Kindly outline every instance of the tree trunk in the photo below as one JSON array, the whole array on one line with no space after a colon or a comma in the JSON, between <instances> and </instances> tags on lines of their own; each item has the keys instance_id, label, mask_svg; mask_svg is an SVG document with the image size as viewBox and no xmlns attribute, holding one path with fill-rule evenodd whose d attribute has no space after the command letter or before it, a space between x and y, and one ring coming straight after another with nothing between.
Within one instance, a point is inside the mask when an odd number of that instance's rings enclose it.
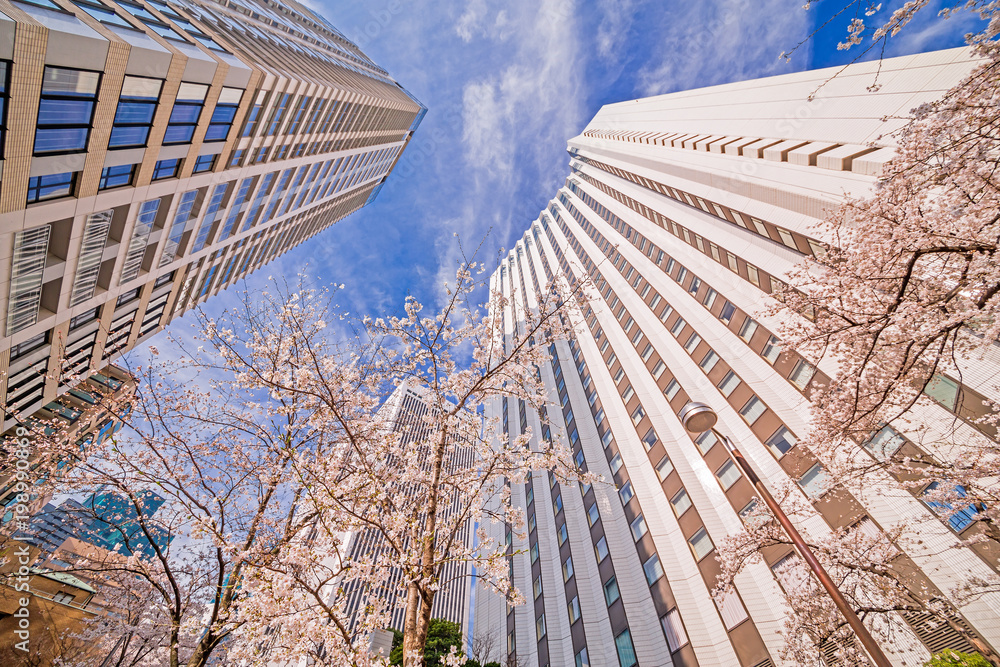
<instances>
[{"instance_id":1,"label":"tree trunk","mask_svg":"<svg viewBox=\"0 0 1000 667\"><path fill-rule=\"evenodd\" d=\"M418 644L417 639L418 614L420 601L419 592L415 583L411 582L407 588L406 602L403 635L403 667L421 667L423 660L423 643Z\"/></svg>"},{"instance_id":2,"label":"tree trunk","mask_svg":"<svg viewBox=\"0 0 1000 667\"><path fill-rule=\"evenodd\" d=\"M429 496L422 538L423 545L421 550L420 583L411 582L407 589L406 616L404 626L404 667L421 667L423 660L423 654L428 632L434 591L431 587L434 576L434 561L436 542L436 520L438 509L439 489L448 434L447 428L442 428L434 447L432 466L432 475L429 487Z\"/></svg>"}]
</instances>

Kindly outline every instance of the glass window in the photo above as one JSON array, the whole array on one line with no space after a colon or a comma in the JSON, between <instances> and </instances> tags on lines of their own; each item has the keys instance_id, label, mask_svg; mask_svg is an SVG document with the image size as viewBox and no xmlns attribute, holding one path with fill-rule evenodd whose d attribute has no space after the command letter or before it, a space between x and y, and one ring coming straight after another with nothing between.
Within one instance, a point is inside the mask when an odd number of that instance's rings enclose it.
<instances>
[{"instance_id":1,"label":"glass window","mask_svg":"<svg viewBox=\"0 0 1000 667\"><path fill-rule=\"evenodd\" d=\"M679 318L670 329L671 333L676 337L679 337L684 328L686 323L683 318Z\"/></svg>"},{"instance_id":2,"label":"glass window","mask_svg":"<svg viewBox=\"0 0 1000 667\"><path fill-rule=\"evenodd\" d=\"M676 516L679 517L684 514L684 512L692 506L692 502L685 489L681 488L671 499L671 506Z\"/></svg>"},{"instance_id":3,"label":"glass window","mask_svg":"<svg viewBox=\"0 0 1000 667\"><path fill-rule=\"evenodd\" d=\"M619 659L620 667L635 667L638 663L632 642L629 630L627 629L615 637L615 643Z\"/></svg>"},{"instance_id":4,"label":"glass window","mask_svg":"<svg viewBox=\"0 0 1000 667\"><path fill-rule=\"evenodd\" d=\"M139 275L149 236L153 226L161 199L156 198L142 203L137 216L135 225L124 260L120 282L121 285L135 278Z\"/></svg>"},{"instance_id":5,"label":"glass window","mask_svg":"<svg viewBox=\"0 0 1000 667\"><path fill-rule=\"evenodd\" d=\"M658 437L654 429L651 427L642 438L643 443L646 450L649 451L658 441Z\"/></svg>"},{"instance_id":6,"label":"glass window","mask_svg":"<svg viewBox=\"0 0 1000 667\"><path fill-rule=\"evenodd\" d=\"M688 541L696 560L700 560L715 548L705 529L701 527Z\"/></svg>"},{"instance_id":7,"label":"glass window","mask_svg":"<svg viewBox=\"0 0 1000 667\"><path fill-rule=\"evenodd\" d=\"M204 214L192 247L191 253L200 251L207 243L209 234L218 217L221 213L222 201L228 189L228 183L222 183L215 186L212 192L207 209Z\"/></svg>"},{"instance_id":8,"label":"glass window","mask_svg":"<svg viewBox=\"0 0 1000 667\"><path fill-rule=\"evenodd\" d=\"M568 538L567 528L565 523L561 523L558 529L558 540L559 546L562 546Z\"/></svg>"},{"instance_id":9,"label":"glass window","mask_svg":"<svg viewBox=\"0 0 1000 667\"><path fill-rule=\"evenodd\" d=\"M234 119L239 107L244 90L236 88L223 88L212 115L205 137L205 142L220 141L225 141L228 137Z\"/></svg>"},{"instance_id":10,"label":"glass window","mask_svg":"<svg viewBox=\"0 0 1000 667\"><path fill-rule=\"evenodd\" d=\"M634 391L631 385L629 384L624 391L622 396L624 404L628 402L634 394Z\"/></svg>"},{"instance_id":11,"label":"glass window","mask_svg":"<svg viewBox=\"0 0 1000 667\"><path fill-rule=\"evenodd\" d=\"M719 319L728 325L731 321L735 313L736 309L734 305L730 302L726 301L719 314Z\"/></svg>"},{"instance_id":12,"label":"glass window","mask_svg":"<svg viewBox=\"0 0 1000 667\"><path fill-rule=\"evenodd\" d=\"M111 225L113 212L111 209L88 214L84 227L80 251L77 262L77 269L70 298L70 305L75 306L93 297L98 283L98 278Z\"/></svg>"},{"instance_id":13,"label":"glass window","mask_svg":"<svg viewBox=\"0 0 1000 667\"><path fill-rule=\"evenodd\" d=\"M583 647L580 652L576 654L575 659L575 667L590 667L589 656L586 647Z\"/></svg>"},{"instance_id":14,"label":"glass window","mask_svg":"<svg viewBox=\"0 0 1000 667\"><path fill-rule=\"evenodd\" d=\"M691 282L688 288L689 293L696 294L699 290L702 283L701 279L697 277L694 277Z\"/></svg>"},{"instance_id":15,"label":"glass window","mask_svg":"<svg viewBox=\"0 0 1000 667\"><path fill-rule=\"evenodd\" d=\"M634 540L637 541L643 537L648 531L644 517L640 514L631 522L630 527Z\"/></svg>"},{"instance_id":16,"label":"glass window","mask_svg":"<svg viewBox=\"0 0 1000 667\"><path fill-rule=\"evenodd\" d=\"M669 650L673 653L677 651L688 643L688 639L685 631L677 608L675 607L661 618L661 625L667 640Z\"/></svg>"},{"instance_id":17,"label":"glass window","mask_svg":"<svg viewBox=\"0 0 1000 667\"><path fill-rule=\"evenodd\" d=\"M558 514L562 509L563 505L561 497L561 494L558 494L553 502L553 509L555 514Z\"/></svg>"},{"instance_id":18,"label":"glass window","mask_svg":"<svg viewBox=\"0 0 1000 667\"><path fill-rule=\"evenodd\" d=\"M163 145L190 143L192 139L202 111L209 86L204 84L198 84L181 82L163 140Z\"/></svg>"},{"instance_id":19,"label":"glass window","mask_svg":"<svg viewBox=\"0 0 1000 667\"><path fill-rule=\"evenodd\" d=\"M599 511L596 505L596 503L592 503L587 510L588 516L588 520L591 527L600 519Z\"/></svg>"},{"instance_id":20,"label":"glass window","mask_svg":"<svg viewBox=\"0 0 1000 667\"><path fill-rule=\"evenodd\" d=\"M684 346L686 350L689 354L693 354L695 350L702 340L700 335L696 333L692 333L689 337L687 341Z\"/></svg>"},{"instance_id":21,"label":"glass window","mask_svg":"<svg viewBox=\"0 0 1000 667\"><path fill-rule=\"evenodd\" d=\"M595 553L598 563L601 563L609 555L609 551L607 545L606 539L603 535L595 545Z\"/></svg>"},{"instance_id":22,"label":"glass window","mask_svg":"<svg viewBox=\"0 0 1000 667\"><path fill-rule=\"evenodd\" d=\"M780 355L780 340L775 336L771 335L764 347L761 353L761 356L773 365Z\"/></svg>"},{"instance_id":23,"label":"glass window","mask_svg":"<svg viewBox=\"0 0 1000 667\"><path fill-rule=\"evenodd\" d=\"M199 191L195 189L186 192L182 195L176 210L166 239L163 244L163 249L158 266L164 266L179 257L180 243L188 223L192 216L193 207Z\"/></svg>"},{"instance_id":24,"label":"glass window","mask_svg":"<svg viewBox=\"0 0 1000 667\"><path fill-rule=\"evenodd\" d=\"M101 76L99 72L45 66L43 76L36 126L34 149L36 155L82 152L86 150Z\"/></svg>"},{"instance_id":25,"label":"glass window","mask_svg":"<svg viewBox=\"0 0 1000 667\"><path fill-rule=\"evenodd\" d=\"M562 570L564 582L568 582L569 579L573 577L574 573L573 563L571 557L567 557L567 559L563 562L562 566Z\"/></svg>"},{"instance_id":26,"label":"glass window","mask_svg":"<svg viewBox=\"0 0 1000 667\"><path fill-rule=\"evenodd\" d=\"M246 154L246 149L239 149L235 150L231 156L227 166L230 168L242 166L243 161Z\"/></svg>"},{"instance_id":27,"label":"glass window","mask_svg":"<svg viewBox=\"0 0 1000 667\"><path fill-rule=\"evenodd\" d=\"M790 382L801 390L805 388L815 374L816 368L804 359L799 359L796 363L789 377Z\"/></svg>"},{"instance_id":28,"label":"glass window","mask_svg":"<svg viewBox=\"0 0 1000 667\"><path fill-rule=\"evenodd\" d=\"M536 522L535 515L531 514L528 519L528 527L529 533L535 530L536 526Z\"/></svg>"},{"instance_id":29,"label":"glass window","mask_svg":"<svg viewBox=\"0 0 1000 667\"><path fill-rule=\"evenodd\" d=\"M131 185L136 171L137 164L131 164L103 168L99 182L99 190Z\"/></svg>"},{"instance_id":30,"label":"glass window","mask_svg":"<svg viewBox=\"0 0 1000 667\"><path fill-rule=\"evenodd\" d=\"M622 504L625 505L629 502L634 495L633 489L630 481L626 481L624 485L619 490L619 494Z\"/></svg>"},{"instance_id":31,"label":"glass window","mask_svg":"<svg viewBox=\"0 0 1000 667\"><path fill-rule=\"evenodd\" d=\"M643 567L648 585L652 585L663 576L664 573L657 554L654 553L644 562Z\"/></svg>"},{"instance_id":32,"label":"glass window","mask_svg":"<svg viewBox=\"0 0 1000 667\"><path fill-rule=\"evenodd\" d=\"M49 338L50 332L47 331L30 338L18 344L13 345L10 349L9 360L13 361L45 346L49 343Z\"/></svg>"},{"instance_id":33,"label":"glass window","mask_svg":"<svg viewBox=\"0 0 1000 667\"><path fill-rule=\"evenodd\" d=\"M675 379L671 379L665 388L663 393L669 399L667 400L672 400L678 393L680 389L679 385Z\"/></svg>"},{"instance_id":34,"label":"glass window","mask_svg":"<svg viewBox=\"0 0 1000 667\"><path fill-rule=\"evenodd\" d=\"M938 402L949 410L953 411L956 409L959 393L959 383L941 374L934 374L923 390L926 395Z\"/></svg>"},{"instance_id":35,"label":"glass window","mask_svg":"<svg viewBox=\"0 0 1000 667\"><path fill-rule=\"evenodd\" d=\"M641 405L632 412L631 418L634 424L638 424L642 420L645 415L645 413Z\"/></svg>"},{"instance_id":36,"label":"glass window","mask_svg":"<svg viewBox=\"0 0 1000 667\"><path fill-rule=\"evenodd\" d=\"M530 549L530 560L533 565L538 559L539 557L539 548L536 542Z\"/></svg>"},{"instance_id":37,"label":"glass window","mask_svg":"<svg viewBox=\"0 0 1000 667\"><path fill-rule=\"evenodd\" d=\"M181 158L156 161L152 177L153 181L176 177L179 171L181 163Z\"/></svg>"},{"instance_id":38,"label":"glass window","mask_svg":"<svg viewBox=\"0 0 1000 667\"><path fill-rule=\"evenodd\" d=\"M709 373L715 367L719 360L719 356L713 350L709 350L705 355L699 365L705 373Z\"/></svg>"},{"instance_id":39,"label":"glass window","mask_svg":"<svg viewBox=\"0 0 1000 667\"><path fill-rule=\"evenodd\" d=\"M796 444L797 438L786 427L781 426L765 443L774 455L779 459Z\"/></svg>"},{"instance_id":40,"label":"glass window","mask_svg":"<svg viewBox=\"0 0 1000 667\"><path fill-rule=\"evenodd\" d=\"M720 482L725 490L728 490L741 476L739 469L736 466L731 460L727 460L715 473Z\"/></svg>"},{"instance_id":41,"label":"glass window","mask_svg":"<svg viewBox=\"0 0 1000 667\"><path fill-rule=\"evenodd\" d=\"M571 625L580 619L581 615L580 605L579 603L578 596L574 596L572 600L567 604L569 617L569 621Z\"/></svg>"},{"instance_id":42,"label":"glass window","mask_svg":"<svg viewBox=\"0 0 1000 667\"><path fill-rule=\"evenodd\" d=\"M652 375L655 380L658 380L666 368L666 367L662 360L659 360L652 371Z\"/></svg>"},{"instance_id":43,"label":"glass window","mask_svg":"<svg viewBox=\"0 0 1000 667\"><path fill-rule=\"evenodd\" d=\"M542 593L542 580L540 575L533 580L533 599L537 599Z\"/></svg>"},{"instance_id":44,"label":"glass window","mask_svg":"<svg viewBox=\"0 0 1000 667\"><path fill-rule=\"evenodd\" d=\"M613 604L620 598L620 594L616 579L613 575L603 586L607 605L609 607Z\"/></svg>"},{"instance_id":45,"label":"glass window","mask_svg":"<svg viewBox=\"0 0 1000 667\"><path fill-rule=\"evenodd\" d=\"M278 99L274 107L272 108L270 117L267 124L266 132L266 136L271 136L277 133L279 127L288 108L288 103L291 96L289 93L284 93Z\"/></svg>"},{"instance_id":46,"label":"glass window","mask_svg":"<svg viewBox=\"0 0 1000 667\"><path fill-rule=\"evenodd\" d=\"M896 431L891 426L886 425L875 434L864 446L878 461L884 461L891 457L905 442L905 438Z\"/></svg>"},{"instance_id":47,"label":"glass window","mask_svg":"<svg viewBox=\"0 0 1000 667\"><path fill-rule=\"evenodd\" d=\"M706 431L700 435L695 439L695 443L703 455L707 454L710 450L718 441L717 435L711 431Z\"/></svg>"},{"instance_id":48,"label":"glass window","mask_svg":"<svg viewBox=\"0 0 1000 667\"><path fill-rule=\"evenodd\" d=\"M536 638L540 641L546 634L545 618L544 613L540 615L536 621Z\"/></svg>"},{"instance_id":49,"label":"glass window","mask_svg":"<svg viewBox=\"0 0 1000 667\"><path fill-rule=\"evenodd\" d=\"M728 398L741 383L740 379L733 371L729 371L718 386L722 394Z\"/></svg>"},{"instance_id":50,"label":"glass window","mask_svg":"<svg viewBox=\"0 0 1000 667\"><path fill-rule=\"evenodd\" d=\"M100 314L100 307L96 307L70 319L69 330L72 331L86 324L99 318Z\"/></svg>"},{"instance_id":51,"label":"glass window","mask_svg":"<svg viewBox=\"0 0 1000 667\"><path fill-rule=\"evenodd\" d=\"M811 498L819 498L826 490L830 480L829 475L823 466L819 463L815 463L799 478L798 483L807 496Z\"/></svg>"},{"instance_id":52,"label":"glass window","mask_svg":"<svg viewBox=\"0 0 1000 667\"><path fill-rule=\"evenodd\" d=\"M750 515L756 508L758 504L758 498L753 498L739 511L739 515L745 522Z\"/></svg>"},{"instance_id":53,"label":"glass window","mask_svg":"<svg viewBox=\"0 0 1000 667\"><path fill-rule=\"evenodd\" d=\"M27 198L27 204L74 195L76 179L78 172L62 173L39 176L29 178Z\"/></svg>"},{"instance_id":54,"label":"glass window","mask_svg":"<svg viewBox=\"0 0 1000 667\"><path fill-rule=\"evenodd\" d=\"M613 473L617 473L623 464L622 459L620 453L616 453L610 462L611 469Z\"/></svg>"},{"instance_id":55,"label":"glass window","mask_svg":"<svg viewBox=\"0 0 1000 667\"><path fill-rule=\"evenodd\" d=\"M703 305L710 310L714 304L717 297L717 293L713 288L709 288L705 296L702 301Z\"/></svg>"},{"instance_id":56,"label":"glass window","mask_svg":"<svg viewBox=\"0 0 1000 667\"><path fill-rule=\"evenodd\" d=\"M976 505L965 505L961 502L957 502L960 508L956 510L954 503L945 501L925 500L926 504L936 513L945 518L952 529L959 532L968 527L978 519L979 509ZM950 495L958 501L967 498L967 493L964 487L960 485L955 485ZM924 496L940 488L940 482L933 482L924 491Z\"/></svg>"},{"instance_id":57,"label":"glass window","mask_svg":"<svg viewBox=\"0 0 1000 667\"><path fill-rule=\"evenodd\" d=\"M748 316L744 321L739 331L739 335L744 341L749 342L753 336L758 327L758 323Z\"/></svg>"},{"instance_id":58,"label":"glass window","mask_svg":"<svg viewBox=\"0 0 1000 667\"><path fill-rule=\"evenodd\" d=\"M218 155L199 155L196 159L193 169L194 174L210 171L214 168Z\"/></svg>"},{"instance_id":59,"label":"glass window","mask_svg":"<svg viewBox=\"0 0 1000 667\"><path fill-rule=\"evenodd\" d=\"M752 425L763 415L766 410L765 404L754 394L747 402L740 411L741 416L746 420L748 424Z\"/></svg>"},{"instance_id":60,"label":"glass window","mask_svg":"<svg viewBox=\"0 0 1000 667\"><path fill-rule=\"evenodd\" d=\"M109 149L137 147L145 146L157 107L162 86L162 80L141 77L125 76L109 142Z\"/></svg>"},{"instance_id":61,"label":"glass window","mask_svg":"<svg viewBox=\"0 0 1000 667\"><path fill-rule=\"evenodd\" d=\"M664 455L656 465L656 471L659 478L662 481L673 471L674 467L668 456Z\"/></svg>"}]
</instances>

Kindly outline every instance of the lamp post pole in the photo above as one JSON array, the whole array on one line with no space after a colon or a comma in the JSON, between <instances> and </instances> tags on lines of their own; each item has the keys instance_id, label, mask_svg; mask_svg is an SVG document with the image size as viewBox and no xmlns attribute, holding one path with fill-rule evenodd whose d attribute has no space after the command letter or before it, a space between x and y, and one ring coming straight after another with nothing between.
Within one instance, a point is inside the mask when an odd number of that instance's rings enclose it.
<instances>
[{"instance_id":1,"label":"lamp post pole","mask_svg":"<svg viewBox=\"0 0 1000 667\"><path fill-rule=\"evenodd\" d=\"M774 499L744 457L727 436L721 434L713 428L717 420L717 416L710 406L699 403L692 403L681 412L680 418L685 427L692 432L712 431L723 443L730 457L751 483L759 496L764 502L778 521L810 569L827 592L850 626L877 667L893 667L891 663L837 587L835 583L812 552L779 505Z\"/></svg>"}]
</instances>

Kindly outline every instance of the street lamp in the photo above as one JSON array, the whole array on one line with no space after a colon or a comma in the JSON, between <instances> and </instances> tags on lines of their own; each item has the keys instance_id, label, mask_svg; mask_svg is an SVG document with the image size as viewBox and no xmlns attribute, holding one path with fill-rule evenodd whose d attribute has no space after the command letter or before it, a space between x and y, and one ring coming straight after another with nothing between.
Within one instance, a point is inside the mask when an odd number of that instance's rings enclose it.
<instances>
[{"instance_id":1,"label":"street lamp","mask_svg":"<svg viewBox=\"0 0 1000 667\"><path fill-rule=\"evenodd\" d=\"M679 414L680 421L688 431L694 433L712 432L724 445L731 458L751 483L759 496L772 512L800 554L852 628L877 667L892 667L892 665L823 567L813 554L803 539L743 456L727 436L721 434L713 428L719 418L712 408L704 403L690 402Z\"/></svg>"}]
</instances>

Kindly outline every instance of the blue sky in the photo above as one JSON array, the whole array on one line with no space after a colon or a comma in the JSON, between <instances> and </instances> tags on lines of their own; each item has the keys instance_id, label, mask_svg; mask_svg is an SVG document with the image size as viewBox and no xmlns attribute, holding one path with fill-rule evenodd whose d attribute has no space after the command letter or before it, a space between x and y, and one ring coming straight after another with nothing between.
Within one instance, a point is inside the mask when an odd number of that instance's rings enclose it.
<instances>
[{"instance_id":1,"label":"blue sky","mask_svg":"<svg viewBox=\"0 0 1000 667\"><path fill-rule=\"evenodd\" d=\"M471 252L486 237L480 257L493 264L501 247L509 248L552 197L568 173L566 141L580 132L602 104L690 88L850 62L860 51L837 51L849 18L846 14L799 49L789 63L777 59L843 6L821 0L805 11L802 0L591 0L372 0L368 2L308 1L430 109L377 201L252 275L246 287L262 289L270 278L306 271L319 283L346 284L338 302L354 315L399 313L408 293L434 306L461 256L459 241ZM966 14L943 22L932 7L888 45L887 56L958 46L977 22ZM210 313L233 303L236 289L209 301ZM886 16L902 2L887 2L873 21ZM164 349L163 335L154 344Z\"/></svg>"}]
</instances>

